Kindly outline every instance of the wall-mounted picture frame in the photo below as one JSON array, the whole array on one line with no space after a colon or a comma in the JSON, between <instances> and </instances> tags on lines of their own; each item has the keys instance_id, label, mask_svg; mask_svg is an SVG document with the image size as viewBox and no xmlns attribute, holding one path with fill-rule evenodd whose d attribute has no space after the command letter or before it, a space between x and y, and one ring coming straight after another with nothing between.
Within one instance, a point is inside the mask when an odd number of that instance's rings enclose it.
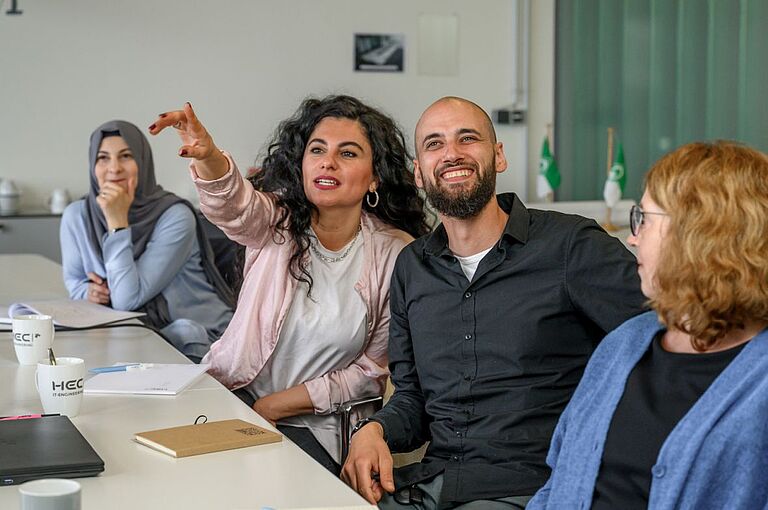
<instances>
[{"instance_id":1,"label":"wall-mounted picture frame","mask_svg":"<svg viewBox=\"0 0 768 510\"><path fill-rule=\"evenodd\" d=\"M404 72L405 34L354 34L355 58L355 71L368 72Z\"/></svg>"}]
</instances>

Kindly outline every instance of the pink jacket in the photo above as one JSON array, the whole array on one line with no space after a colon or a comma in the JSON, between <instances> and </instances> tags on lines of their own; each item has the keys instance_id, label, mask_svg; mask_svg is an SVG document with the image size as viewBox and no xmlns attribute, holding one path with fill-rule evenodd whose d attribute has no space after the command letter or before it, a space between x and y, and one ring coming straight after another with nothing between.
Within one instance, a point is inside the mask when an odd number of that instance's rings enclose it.
<instances>
[{"instance_id":1,"label":"pink jacket","mask_svg":"<svg viewBox=\"0 0 768 510\"><path fill-rule=\"evenodd\" d=\"M257 192L239 173L233 160L225 153L230 162L230 171L216 181L204 181L198 177L192 164L190 170L200 198L200 207L205 216L235 241L246 246L244 279L233 318L220 340L214 343L202 362L211 364L210 373L231 390L248 385L258 374L274 350L285 318L297 288L297 282L289 273L289 260L295 245L291 240L282 243L276 242L274 228L280 212L271 194ZM401 249L413 239L410 235L384 223L376 217L363 211L361 223L364 243L364 260L361 278L354 286L366 304L368 323L366 339L362 350L352 364L347 367L304 382L310 396L316 414L330 414L344 401L376 394L383 394L388 373L389 287L394 263Z\"/></svg>"}]
</instances>

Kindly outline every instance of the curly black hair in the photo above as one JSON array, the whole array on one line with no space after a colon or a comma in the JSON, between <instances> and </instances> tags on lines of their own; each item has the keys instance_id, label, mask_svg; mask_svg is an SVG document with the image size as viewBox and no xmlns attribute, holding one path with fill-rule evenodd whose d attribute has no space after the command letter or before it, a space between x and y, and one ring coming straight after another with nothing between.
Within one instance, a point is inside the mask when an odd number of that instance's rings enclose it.
<instances>
[{"instance_id":1,"label":"curly black hair","mask_svg":"<svg viewBox=\"0 0 768 510\"><path fill-rule=\"evenodd\" d=\"M307 283L311 292L312 278L308 271L305 255L310 245L309 229L313 211L317 211L316 206L308 200L304 191L302 176L302 162L307 142L318 123L325 118L343 118L357 121L362 127L373 150L373 171L378 183L379 202L372 208L363 199L363 208L383 221L417 238L431 230L425 211L423 198L415 185L411 165L413 159L406 147L404 135L393 119L353 97L344 95L332 95L322 98L306 98L293 116L280 123L273 136L259 170L250 180L256 190L273 193L282 212L276 225L276 242L286 242L286 234L295 241L296 247L290 259L290 274L299 281Z\"/></svg>"}]
</instances>

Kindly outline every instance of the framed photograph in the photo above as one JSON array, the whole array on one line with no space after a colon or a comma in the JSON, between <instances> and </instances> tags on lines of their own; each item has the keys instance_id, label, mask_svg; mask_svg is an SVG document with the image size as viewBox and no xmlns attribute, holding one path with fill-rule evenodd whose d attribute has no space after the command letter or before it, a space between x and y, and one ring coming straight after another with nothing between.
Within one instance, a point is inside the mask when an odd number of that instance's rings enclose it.
<instances>
[{"instance_id":1,"label":"framed photograph","mask_svg":"<svg viewBox=\"0 0 768 510\"><path fill-rule=\"evenodd\" d=\"M392 72L403 72L404 66L404 42L405 38L403 34L355 34L355 71Z\"/></svg>"}]
</instances>

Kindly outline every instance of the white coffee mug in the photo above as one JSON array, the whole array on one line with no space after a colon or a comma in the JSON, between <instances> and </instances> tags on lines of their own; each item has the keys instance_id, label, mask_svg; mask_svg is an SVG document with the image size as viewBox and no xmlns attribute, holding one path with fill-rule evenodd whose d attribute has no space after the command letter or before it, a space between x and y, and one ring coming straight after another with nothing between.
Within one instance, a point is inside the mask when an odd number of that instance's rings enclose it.
<instances>
[{"instance_id":1,"label":"white coffee mug","mask_svg":"<svg viewBox=\"0 0 768 510\"><path fill-rule=\"evenodd\" d=\"M13 181L9 179L0 179L0 214L9 215L17 213L19 208L20 194Z\"/></svg>"},{"instance_id":2,"label":"white coffee mug","mask_svg":"<svg viewBox=\"0 0 768 510\"><path fill-rule=\"evenodd\" d=\"M47 357L48 353L48 349L52 347L54 336L54 326L52 317L47 315L17 315L12 318L12 335L14 346L18 361L22 365L34 365L39 361Z\"/></svg>"},{"instance_id":3,"label":"white coffee mug","mask_svg":"<svg viewBox=\"0 0 768 510\"><path fill-rule=\"evenodd\" d=\"M47 203L50 210L53 214L61 214L69 203L70 202L70 198L67 190L62 188L54 189Z\"/></svg>"},{"instance_id":4,"label":"white coffee mug","mask_svg":"<svg viewBox=\"0 0 768 510\"><path fill-rule=\"evenodd\" d=\"M77 481L65 479L52 479L44 479L27 482L19 486L19 491L21 502L21 510L81 510L81 486Z\"/></svg>"},{"instance_id":5,"label":"white coffee mug","mask_svg":"<svg viewBox=\"0 0 768 510\"><path fill-rule=\"evenodd\" d=\"M45 414L59 414L73 417L77 415L82 403L85 372L84 360L80 358L68 357L58 357L55 365L51 365L49 360L40 361L37 365L36 378L36 384Z\"/></svg>"}]
</instances>

